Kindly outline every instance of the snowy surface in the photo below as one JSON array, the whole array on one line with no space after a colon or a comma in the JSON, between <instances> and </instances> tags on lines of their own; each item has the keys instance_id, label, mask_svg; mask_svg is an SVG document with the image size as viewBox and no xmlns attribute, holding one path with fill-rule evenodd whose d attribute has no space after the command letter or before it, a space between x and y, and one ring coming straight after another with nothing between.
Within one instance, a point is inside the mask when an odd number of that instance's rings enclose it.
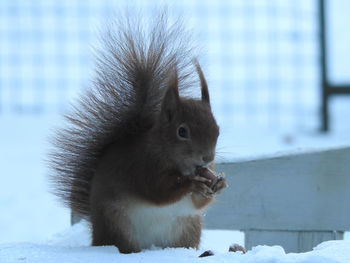
<instances>
[{"instance_id":1,"label":"snowy surface","mask_svg":"<svg viewBox=\"0 0 350 263\"><path fill-rule=\"evenodd\" d=\"M48 147L48 135L55 121L52 117L38 118L29 116L22 118L11 116L0 118L0 164L1 168L0 175L1 180L0 187L0 243L8 242L27 241L37 241L42 240L58 232L63 230L69 226L69 211L61 206L55 201L55 197L48 192L47 169L45 163L45 158Z\"/></svg>"},{"instance_id":2,"label":"snowy surface","mask_svg":"<svg viewBox=\"0 0 350 263\"><path fill-rule=\"evenodd\" d=\"M280 263L284 262L295 263L299 262L308 263L325 263L342 262L346 263L350 262L350 241L331 241L325 242L319 245L311 251L306 253L292 253L286 254L281 246L258 246L249 251L244 255L239 252L235 253L227 252L229 245L233 243L238 234L231 231L224 231L208 230L204 231L200 250L179 248L172 248L164 249L154 248L137 253L129 254L120 254L116 248L112 246L100 247L89 247L90 242L89 227L85 221L72 227L43 244L37 243L22 243L4 244L0 245L0 262L4 263L11 262L66 262L70 263L77 262L126 262L130 263L139 262L167 262L171 263L192 262L250 262L261 263L269 262ZM203 258L197 258L201 253L209 249L214 252L214 256Z\"/></svg>"}]
</instances>

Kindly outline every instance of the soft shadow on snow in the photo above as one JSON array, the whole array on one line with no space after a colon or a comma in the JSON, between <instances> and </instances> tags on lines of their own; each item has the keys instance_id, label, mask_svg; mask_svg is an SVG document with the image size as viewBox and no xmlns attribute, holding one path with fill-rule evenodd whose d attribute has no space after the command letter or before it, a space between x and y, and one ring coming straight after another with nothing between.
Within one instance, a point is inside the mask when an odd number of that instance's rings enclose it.
<instances>
[{"instance_id":1,"label":"soft shadow on snow","mask_svg":"<svg viewBox=\"0 0 350 263\"><path fill-rule=\"evenodd\" d=\"M290 253L286 254L282 247L278 246L258 246L254 248L246 254L227 252L227 244L231 244L238 235L233 231L204 230L202 247L198 250L193 249L175 248L162 249L154 248L137 253L129 254L120 254L115 246L95 247L90 246L91 237L90 232L90 226L86 221L75 225L63 232L55 235L50 239L42 244L20 243L4 244L0 245L0 263L15 262L31 262L35 263L44 262L52 263L65 262L71 263L80 262L88 263L103 262L124 262L131 263L140 262L144 263L151 262L167 262L171 263L192 262L220 262L265 263L269 262L280 263L350 263L350 241L328 241L319 245L312 251L305 253ZM197 258L201 253L208 249L213 249L216 255L206 258Z\"/></svg>"}]
</instances>

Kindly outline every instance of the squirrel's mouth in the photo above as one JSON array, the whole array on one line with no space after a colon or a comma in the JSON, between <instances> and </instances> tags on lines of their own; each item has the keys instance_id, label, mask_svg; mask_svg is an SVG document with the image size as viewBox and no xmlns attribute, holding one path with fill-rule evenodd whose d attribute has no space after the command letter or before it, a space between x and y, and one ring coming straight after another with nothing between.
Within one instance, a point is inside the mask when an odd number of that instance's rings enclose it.
<instances>
[{"instance_id":1,"label":"squirrel's mouth","mask_svg":"<svg viewBox=\"0 0 350 263\"><path fill-rule=\"evenodd\" d=\"M182 174L185 176L192 176L196 174L198 170L207 169L209 169L211 162L209 162L207 163L191 165L187 167L186 167L182 170Z\"/></svg>"},{"instance_id":2,"label":"squirrel's mouth","mask_svg":"<svg viewBox=\"0 0 350 263\"><path fill-rule=\"evenodd\" d=\"M197 167L198 167L200 166L193 165L186 167L185 168L184 166L181 172L183 176L185 176L189 177L194 175L197 169Z\"/></svg>"}]
</instances>

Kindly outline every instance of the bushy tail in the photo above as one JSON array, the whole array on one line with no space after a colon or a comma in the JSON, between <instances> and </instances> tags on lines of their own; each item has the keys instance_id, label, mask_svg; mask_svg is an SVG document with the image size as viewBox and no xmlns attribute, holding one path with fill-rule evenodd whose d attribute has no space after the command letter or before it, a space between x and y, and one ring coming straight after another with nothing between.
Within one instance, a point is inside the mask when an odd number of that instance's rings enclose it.
<instances>
[{"instance_id":1,"label":"bushy tail","mask_svg":"<svg viewBox=\"0 0 350 263\"><path fill-rule=\"evenodd\" d=\"M59 130L54 140L54 149L50 156L50 163L53 169L53 173L50 177L53 184L54 193L60 197L74 211L83 215L89 216L89 199L90 185L100 157L106 147L110 144L136 136L152 127L155 117L159 111L168 75L176 67L179 74L180 89L188 87L191 81L193 70L191 60L191 49L187 47L188 39L181 26L178 22L169 27L166 14L162 14L146 27L140 20L128 18L112 23L102 38L101 47L97 52L97 69L93 87L82 97L71 113L66 115L66 127Z\"/></svg>"}]
</instances>

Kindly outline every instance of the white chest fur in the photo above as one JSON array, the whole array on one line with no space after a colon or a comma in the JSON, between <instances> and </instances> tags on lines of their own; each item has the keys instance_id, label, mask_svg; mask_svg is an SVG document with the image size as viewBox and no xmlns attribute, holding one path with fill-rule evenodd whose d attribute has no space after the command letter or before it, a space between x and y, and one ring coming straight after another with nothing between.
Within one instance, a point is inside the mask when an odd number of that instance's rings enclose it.
<instances>
[{"instance_id":1,"label":"white chest fur","mask_svg":"<svg viewBox=\"0 0 350 263\"><path fill-rule=\"evenodd\" d=\"M190 195L187 195L179 201L170 205L160 206L137 202L131 206L128 212L128 216L130 220L133 236L141 249L148 248L153 245L163 247L171 246L174 240L178 239L182 232L185 226L183 225L186 221L185 217L194 216L200 214L200 210L197 210L194 206Z\"/></svg>"}]
</instances>

